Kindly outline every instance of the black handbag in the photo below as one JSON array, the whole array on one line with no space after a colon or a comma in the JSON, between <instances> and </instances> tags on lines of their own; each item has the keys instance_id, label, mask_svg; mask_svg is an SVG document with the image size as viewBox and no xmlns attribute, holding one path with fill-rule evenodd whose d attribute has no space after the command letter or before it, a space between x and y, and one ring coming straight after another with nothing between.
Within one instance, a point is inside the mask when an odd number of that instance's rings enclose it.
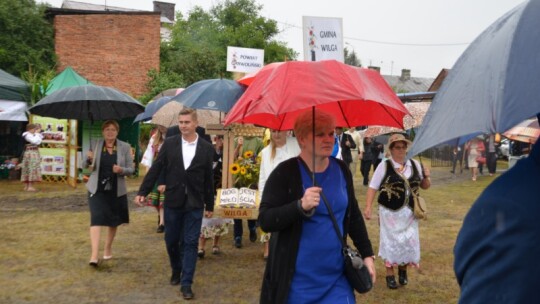
<instances>
[{"instance_id":1,"label":"black handbag","mask_svg":"<svg viewBox=\"0 0 540 304\"><path fill-rule=\"evenodd\" d=\"M350 285L359 293L366 293L372 289L373 283L368 269L364 263L362 257L358 251L348 246L341 233L332 209L323 192L321 192L321 197L327 208L337 235L342 245L342 253L344 257L345 266L344 267L344 273ZM310 172L309 168L301 161L300 161L305 167L308 172ZM317 185L313 175L311 175L315 186Z\"/></svg>"}]
</instances>

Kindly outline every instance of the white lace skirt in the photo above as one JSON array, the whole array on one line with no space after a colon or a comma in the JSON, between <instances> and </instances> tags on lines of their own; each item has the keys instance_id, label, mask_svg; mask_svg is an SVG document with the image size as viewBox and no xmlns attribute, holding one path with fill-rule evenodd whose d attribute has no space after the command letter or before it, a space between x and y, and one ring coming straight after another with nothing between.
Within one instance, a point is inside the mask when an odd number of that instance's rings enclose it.
<instances>
[{"instance_id":1,"label":"white lace skirt","mask_svg":"<svg viewBox=\"0 0 540 304\"><path fill-rule=\"evenodd\" d=\"M420 260L420 247L418 226L418 222L414 217L412 210L408 207L404 207L396 211L388 209L379 204L380 237L379 252L379 256L384 260L386 267L402 265L410 265L418 267Z\"/></svg>"},{"instance_id":2,"label":"white lace skirt","mask_svg":"<svg viewBox=\"0 0 540 304\"><path fill-rule=\"evenodd\" d=\"M209 238L213 238L216 236L222 236L228 234L228 226L233 223L233 219L217 218L209 218L203 217L201 231L201 236L207 239Z\"/></svg>"}]
</instances>

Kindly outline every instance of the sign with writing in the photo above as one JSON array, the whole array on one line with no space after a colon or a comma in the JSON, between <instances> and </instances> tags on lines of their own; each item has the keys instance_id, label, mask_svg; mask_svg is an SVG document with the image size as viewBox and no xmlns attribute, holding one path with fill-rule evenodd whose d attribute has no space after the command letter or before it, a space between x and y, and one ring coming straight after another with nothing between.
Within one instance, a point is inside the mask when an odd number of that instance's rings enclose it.
<instances>
[{"instance_id":1,"label":"sign with writing","mask_svg":"<svg viewBox=\"0 0 540 304\"><path fill-rule=\"evenodd\" d=\"M227 46L227 71L232 72L252 73L257 71L264 66L264 50L260 49L256 49L235 47Z\"/></svg>"},{"instance_id":2,"label":"sign with writing","mask_svg":"<svg viewBox=\"0 0 540 304\"><path fill-rule=\"evenodd\" d=\"M259 201L259 195L258 190L248 189L250 188L236 188L218 189L217 192L216 202L215 205L223 207L248 208L257 208Z\"/></svg>"},{"instance_id":3,"label":"sign with writing","mask_svg":"<svg viewBox=\"0 0 540 304\"><path fill-rule=\"evenodd\" d=\"M344 63L343 39L342 18L315 17L303 16L303 34L304 60L307 61L336 60Z\"/></svg>"}]
</instances>

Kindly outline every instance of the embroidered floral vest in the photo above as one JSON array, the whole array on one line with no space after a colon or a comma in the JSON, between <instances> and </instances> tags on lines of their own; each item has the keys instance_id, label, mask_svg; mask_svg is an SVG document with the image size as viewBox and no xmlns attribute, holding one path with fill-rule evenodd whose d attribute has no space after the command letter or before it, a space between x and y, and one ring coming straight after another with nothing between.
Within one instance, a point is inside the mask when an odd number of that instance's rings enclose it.
<instances>
[{"instance_id":1,"label":"embroidered floral vest","mask_svg":"<svg viewBox=\"0 0 540 304\"><path fill-rule=\"evenodd\" d=\"M406 194L407 187L404 181L404 177L396 171L391 160L386 160L386 172L379 189L378 203L392 210L397 210L401 208L407 203L411 209L415 206L411 192L407 200L405 192ZM421 182L419 173L417 167L411 159L413 173L408 180L411 188L417 195L419 191L419 186Z\"/></svg>"}]
</instances>

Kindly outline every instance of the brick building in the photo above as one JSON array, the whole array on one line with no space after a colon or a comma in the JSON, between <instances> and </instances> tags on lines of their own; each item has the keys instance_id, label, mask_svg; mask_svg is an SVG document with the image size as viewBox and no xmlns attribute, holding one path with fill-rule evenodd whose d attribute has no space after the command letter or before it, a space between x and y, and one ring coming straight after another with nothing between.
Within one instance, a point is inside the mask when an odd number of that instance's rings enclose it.
<instances>
[{"instance_id":1,"label":"brick building","mask_svg":"<svg viewBox=\"0 0 540 304\"><path fill-rule=\"evenodd\" d=\"M95 84L114 87L136 98L147 92L146 84L149 79L147 75L148 71L152 69L159 70L161 12L125 11L104 11L50 8L48 12L53 19L55 31L55 51L58 57L57 71L61 71L69 65L80 74Z\"/></svg>"}]
</instances>

